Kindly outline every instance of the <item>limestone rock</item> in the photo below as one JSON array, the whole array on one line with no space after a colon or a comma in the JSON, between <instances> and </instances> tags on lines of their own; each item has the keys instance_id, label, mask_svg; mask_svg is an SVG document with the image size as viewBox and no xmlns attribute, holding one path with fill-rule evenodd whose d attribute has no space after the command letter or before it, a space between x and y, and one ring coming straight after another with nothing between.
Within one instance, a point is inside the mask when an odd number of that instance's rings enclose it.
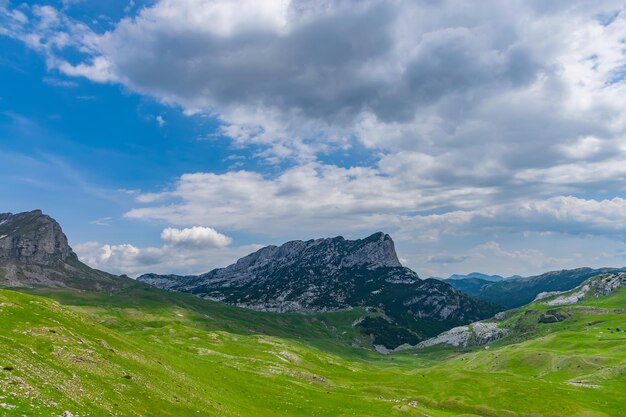
<instances>
[{"instance_id":1,"label":"limestone rock","mask_svg":"<svg viewBox=\"0 0 626 417\"><path fill-rule=\"evenodd\" d=\"M555 298L549 299L545 304L552 306L558 306L574 304L582 300L591 296L603 296L608 295L622 286L626 286L626 272L618 272L615 273L600 275L585 282L571 291L563 293Z\"/></svg>"},{"instance_id":2,"label":"limestone rock","mask_svg":"<svg viewBox=\"0 0 626 417\"><path fill-rule=\"evenodd\" d=\"M77 259L76 255L69 246L68 241L60 226L55 220L38 210L16 214L6 213L0 214L0 262L13 261L48 266L56 265L69 259Z\"/></svg>"},{"instance_id":3,"label":"limestone rock","mask_svg":"<svg viewBox=\"0 0 626 417\"><path fill-rule=\"evenodd\" d=\"M133 282L130 278L117 277L104 272L95 270L80 262L70 246L67 238L58 222L49 216L44 214L39 209L33 211L15 214L5 213L0 214L0 285L12 287L70 287L82 289L109 290L126 286Z\"/></svg>"},{"instance_id":4,"label":"limestone rock","mask_svg":"<svg viewBox=\"0 0 626 417\"><path fill-rule=\"evenodd\" d=\"M476 322L466 326L460 326L444 332L433 338L423 341L414 347L420 349L438 345L446 345L458 347L460 346L467 347L469 344L482 346L502 338L508 334L508 331L499 327L497 323L485 322Z\"/></svg>"}]
</instances>

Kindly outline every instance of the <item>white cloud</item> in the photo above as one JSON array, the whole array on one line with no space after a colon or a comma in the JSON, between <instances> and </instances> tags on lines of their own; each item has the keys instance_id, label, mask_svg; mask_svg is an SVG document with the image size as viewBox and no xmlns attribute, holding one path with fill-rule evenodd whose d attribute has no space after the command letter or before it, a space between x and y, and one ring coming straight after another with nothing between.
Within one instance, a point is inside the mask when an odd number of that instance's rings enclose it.
<instances>
[{"instance_id":1,"label":"white cloud","mask_svg":"<svg viewBox=\"0 0 626 417\"><path fill-rule=\"evenodd\" d=\"M105 57L98 56L85 63L80 63L76 65L73 65L66 61L60 61L56 62L56 59L50 59L50 62L66 75L78 77L84 77L94 81L103 83L117 81L117 76L112 73L110 63Z\"/></svg>"},{"instance_id":2,"label":"white cloud","mask_svg":"<svg viewBox=\"0 0 626 417\"><path fill-rule=\"evenodd\" d=\"M74 248L80 259L92 267L105 270L109 272L134 276L149 272L164 273L193 274L203 273L217 267L224 267L234 262L239 258L259 249L262 245L253 244L230 248L231 238L217 232L213 228L201 227L195 227L186 229L178 229L168 228L164 229L161 235L164 244L159 247L141 247L131 244L105 244L93 241L77 244Z\"/></svg>"},{"instance_id":3,"label":"white cloud","mask_svg":"<svg viewBox=\"0 0 626 417\"><path fill-rule=\"evenodd\" d=\"M580 137L572 143L559 145L559 147L566 156L573 159L584 159L595 156L595 155L604 150L614 150L606 147L601 139L592 136Z\"/></svg>"},{"instance_id":4,"label":"white cloud","mask_svg":"<svg viewBox=\"0 0 626 417\"><path fill-rule=\"evenodd\" d=\"M460 273L464 274L475 271L492 274L499 274L505 276L520 274L526 276L543 273L552 270L567 268L575 268L585 265L598 266L593 258L588 256L583 257L580 253L568 253L564 255L552 256L539 249L522 247L507 248L500 242L492 240L474 246L465 251L463 255L451 255L446 250L439 253L427 255L420 271L424 276L447 276L452 273ZM615 256L605 256L604 262L615 262ZM608 264L600 263L600 267ZM514 244L508 246L520 246Z\"/></svg>"},{"instance_id":5,"label":"white cloud","mask_svg":"<svg viewBox=\"0 0 626 417\"><path fill-rule=\"evenodd\" d=\"M111 226L113 219L112 217L103 217L91 221L88 223L100 226Z\"/></svg>"},{"instance_id":6,"label":"white cloud","mask_svg":"<svg viewBox=\"0 0 626 417\"><path fill-rule=\"evenodd\" d=\"M219 248L228 246L233 240L229 237L224 235L209 227L203 227L195 226L191 228L179 229L169 227L162 231L161 238L167 245L178 246L185 246L208 247Z\"/></svg>"},{"instance_id":7,"label":"white cloud","mask_svg":"<svg viewBox=\"0 0 626 417\"><path fill-rule=\"evenodd\" d=\"M374 168L343 168L315 163L289 169L274 178L266 178L257 173L246 171L229 172L224 174L200 173L182 175L173 190L137 195L137 201L148 206L134 209L126 214L127 218L161 220L178 225L196 224L204 220L221 228L261 231L270 234L280 234L287 230L314 231L318 233L357 229L361 230L384 225L389 226L390 216L395 216L399 222L403 213L448 206L452 200L456 207L470 207L479 204L488 195L488 190L452 188L448 190L408 187L402 177L389 176Z\"/></svg>"},{"instance_id":8,"label":"white cloud","mask_svg":"<svg viewBox=\"0 0 626 417\"><path fill-rule=\"evenodd\" d=\"M474 233L509 232L552 232L575 235L602 235L626 237L626 200L618 197L603 200L585 199L572 196L556 196L542 199L519 196L509 202L498 202L499 194L488 188L480 189L453 187L446 189L443 185L414 187L403 174L390 175L384 170L356 168L348 169L315 164L290 169L276 177L268 178L252 172L242 171L219 174L200 173L183 175L173 189L161 193L139 194L136 199L145 207L135 208L126 214L127 218L159 220L181 225L206 221L219 227L234 230L251 230L271 235L288 235L293 229L304 233L333 233L339 231L364 231L380 229L395 233L398 238L418 241L437 240L443 235L458 235ZM396 165L396 169L403 170L402 165ZM442 212L430 214L434 210Z\"/></svg>"},{"instance_id":9,"label":"white cloud","mask_svg":"<svg viewBox=\"0 0 626 417\"><path fill-rule=\"evenodd\" d=\"M570 258L558 258L547 256L541 251L536 249L525 249L508 251L502 248L499 242L491 241L477 246L470 251L470 257L479 258L483 261L487 259L502 261L512 263L516 265L527 265L519 270L529 269L545 271L557 265L562 265L573 260Z\"/></svg>"},{"instance_id":10,"label":"white cloud","mask_svg":"<svg viewBox=\"0 0 626 417\"><path fill-rule=\"evenodd\" d=\"M45 77L41 80L48 84L53 86L66 88L70 88L77 87L78 85L75 81L59 79L54 77Z\"/></svg>"},{"instance_id":11,"label":"white cloud","mask_svg":"<svg viewBox=\"0 0 626 417\"><path fill-rule=\"evenodd\" d=\"M430 263L449 264L462 263L469 257L465 256L452 255L444 253L439 253L441 254L429 255L426 261Z\"/></svg>"},{"instance_id":12,"label":"white cloud","mask_svg":"<svg viewBox=\"0 0 626 417\"><path fill-rule=\"evenodd\" d=\"M418 239L425 235L437 240L443 235L457 235L498 233L549 232L567 235L582 235L611 236L618 239L626 239L626 200L618 197L608 200L583 199L570 196L560 196L542 200L525 200L466 211L455 211L441 214L407 217L403 217L402 234L411 235Z\"/></svg>"},{"instance_id":13,"label":"white cloud","mask_svg":"<svg viewBox=\"0 0 626 417\"><path fill-rule=\"evenodd\" d=\"M620 1L558 3L550 7L529 1L462 3L452 0L439 2L329 1L269 0L238 3L222 0L160 0L138 10L135 16L123 18L103 34L49 6L3 7L3 32L44 53L50 67L70 76L82 76L97 82L118 82L131 90L183 108L187 114L205 113L221 119L220 132L239 145L262 145L257 155L275 163L294 157L301 164L316 161L316 155L347 148L354 138L374 152L386 152L381 164L413 159L412 173L420 176L410 187L427 184L474 188L494 186L537 193L545 183L571 186L552 193L577 193L576 182L593 183L600 163L620 164L626 155L626 84L621 76L626 65L623 40L626 35L626 13ZM78 50L83 59L66 60L65 53ZM604 180L622 181L625 172L614 167L619 177Z\"/></svg>"}]
</instances>

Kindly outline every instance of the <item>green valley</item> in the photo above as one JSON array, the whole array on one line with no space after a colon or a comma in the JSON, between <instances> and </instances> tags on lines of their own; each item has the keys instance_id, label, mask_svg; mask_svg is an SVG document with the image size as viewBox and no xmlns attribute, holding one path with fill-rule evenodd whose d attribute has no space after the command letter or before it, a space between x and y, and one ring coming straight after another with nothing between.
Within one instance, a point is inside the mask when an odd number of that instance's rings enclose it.
<instances>
[{"instance_id":1,"label":"green valley","mask_svg":"<svg viewBox=\"0 0 626 417\"><path fill-rule=\"evenodd\" d=\"M511 336L486 347L406 350L384 356L354 345L361 335L350 325L364 313L358 310L312 315L256 312L199 299L187 294L172 294L137 284L112 295L64 289L29 290L32 294L10 290L0 290L0 380L2 412L6 415L58 416L67 410L75 416L184 416L287 416L292 415L353 416L616 416L626 405L623 390L626 385L626 332L625 287L610 295L561 308L568 318L556 323L538 323L538 315L555 308L538 303L510 312L502 324L514 329Z\"/></svg>"}]
</instances>

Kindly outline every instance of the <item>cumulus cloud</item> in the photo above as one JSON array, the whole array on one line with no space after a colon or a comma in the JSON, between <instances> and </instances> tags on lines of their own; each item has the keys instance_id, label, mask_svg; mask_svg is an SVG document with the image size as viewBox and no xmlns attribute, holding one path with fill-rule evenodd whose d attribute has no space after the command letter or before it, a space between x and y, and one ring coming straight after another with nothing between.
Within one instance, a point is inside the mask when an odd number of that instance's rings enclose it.
<instances>
[{"instance_id":1,"label":"cumulus cloud","mask_svg":"<svg viewBox=\"0 0 626 417\"><path fill-rule=\"evenodd\" d=\"M187 114L204 113L221 119L220 133L240 144L257 144L268 148L258 154L276 163L285 158L310 161L319 153L347 147L354 138L369 148L389 154L410 151L431 160L433 167L425 174L454 181L462 178L476 186L490 182L504 185L548 181L582 161L581 176L596 173L590 162L623 160L626 134L626 85L623 77L626 60L622 41L626 35L626 14L622 1L560 2L548 7L537 1L485 2L351 0L322 1L274 0L234 2L219 0L159 0L116 22L109 31L99 32L49 6L3 6L3 32L44 53L49 66L67 75L85 77L96 82L114 82L168 104L181 106Z\"/></svg>"},{"instance_id":2,"label":"cumulus cloud","mask_svg":"<svg viewBox=\"0 0 626 417\"><path fill-rule=\"evenodd\" d=\"M290 168L274 178L267 178L260 174L248 171L239 171L222 174L205 173L185 174L179 179L174 189L158 193L147 193L136 196L137 202L143 205L128 212L125 217L136 219L156 219L179 225L194 224L202 219L221 228L262 231L271 234L279 234L289 230L328 232L340 230L365 229L388 223L389 218L406 212L446 207L453 201L454 207L471 207L478 204L489 191L471 188L423 189L413 187L407 188L403 178L388 176L373 168L342 168L316 163Z\"/></svg>"},{"instance_id":3,"label":"cumulus cloud","mask_svg":"<svg viewBox=\"0 0 626 417\"><path fill-rule=\"evenodd\" d=\"M561 196L542 200L528 200L463 211L455 211L442 214L408 217L403 217L402 233L418 237L436 240L445 235L455 236L476 233L522 233L526 232L545 233L545 232L576 236L594 235L599 236L608 236L620 239L626 239L626 200L618 197L608 200L585 199L569 196Z\"/></svg>"},{"instance_id":4,"label":"cumulus cloud","mask_svg":"<svg viewBox=\"0 0 626 417\"><path fill-rule=\"evenodd\" d=\"M311 164L290 169L275 178L266 178L259 174L246 171L229 172L224 174L199 173L183 175L173 189L158 193L140 194L135 198L143 207L136 208L125 214L128 218L165 221L174 224L192 224L204 220L223 228L242 230L252 230L269 234L287 234L292 230L322 233L322 232L370 230L380 228L396 232L397 237L419 241L439 239L443 235L455 235L485 232L552 232L576 235L592 234L626 237L626 200L619 197L601 200L588 199L571 196L556 196L542 199L518 196L511 201L502 201L502 192L490 187L477 188L438 184L432 187L427 183L420 187L414 187L401 175L390 175L382 169L341 168L318 164Z\"/></svg>"},{"instance_id":5,"label":"cumulus cloud","mask_svg":"<svg viewBox=\"0 0 626 417\"><path fill-rule=\"evenodd\" d=\"M224 235L209 227L203 227L195 226L191 228L178 229L169 227L162 231L161 238L167 245L178 246L214 247L215 248L227 247L233 240L229 237Z\"/></svg>"},{"instance_id":6,"label":"cumulus cloud","mask_svg":"<svg viewBox=\"0 0 626 417\"><path fill-rule=\"evenodd\" d=\"M260 248L259 244L245 245L233 248L229 247L232 239L208 227L194 227L185 229L165 228L161 235L164 244L159 247L139 247L132 244L105 244L98 242L86 242L76 245L74 249L82 261L93 267L115 273L135 276L150 272L163 273L196 274L206 272L214 268L226 266L241 257Z\"/></svg>"},{"instance_id":7,"label":"cumulus cloud","mask_svg":"<svg viewBox=\"0 0 626 417\"><path fill-rule=\"evenodd\" d=\"M437 254L428 256L428 262L431 263L450 264L461 263L465 261L469 256L458 256L447 254Z\"/></svg>"},{"instance_id":8,"label":"cumulus cloud","mask_svg":"<svg viewBox=\"0 0 626 417\"><path fill-rule=\"evenodd\" d=\"M219 0L160 0L115 23L111 30L101 33L49 6L2 6L3 32L45 54L49 67L67 75L85 77L96 82L114 82L168 104L181 106L187 114L204 113L221 119L220 133L236 143L262 145L258 155L274 163L290 158L300 164L316 161L316 155L347 148L354 139L378 154L381 175L405 175L405 188L435 187L482 190L480 196L497 187L505 193L544 194L575 194L597 189L597 183L623 190L626 141L626 84L623 77L626 60L622 41L626 35L626 11L620 1L556 3L548 8L541 2L518 1L506 2L412 1L249 1L245 5Z\"/></svg>"}]
</instances>

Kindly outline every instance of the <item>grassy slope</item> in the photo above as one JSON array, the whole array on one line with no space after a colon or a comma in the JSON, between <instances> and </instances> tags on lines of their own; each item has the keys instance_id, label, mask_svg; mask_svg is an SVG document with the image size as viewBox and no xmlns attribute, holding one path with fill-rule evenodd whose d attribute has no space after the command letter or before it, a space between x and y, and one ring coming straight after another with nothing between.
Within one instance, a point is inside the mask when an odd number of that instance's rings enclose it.
<instances>
[{"instance_id":1,"label":"grassy slope","mask_svg":"<svg viewBox=\"0 0 626 417\"><path fill-rule=\"evenodd\" d=\"M14 368L0 373L0 403L15 409L0 408L1 415L55 416L67 409L80 416L284 416L288 415L349 416L468 416L618 416L624 414L626 381L626 333L607 330L626 327L626 288L608 298L594 300L568 310L572 316L562 323L536 324L537 313L517 312L507 323L515 327L520 342L461 352L443 349L383 356L349 346L358 333L349 326L362 312L356 311L313 316L258 313L200 300L184 294L169 294L137 287L115 296L65 291L39 292L60 301L6 290L0 291L0 366ZM530 309L539 311L548 307L534 304Z\"/></svg>"}]
</instances>

